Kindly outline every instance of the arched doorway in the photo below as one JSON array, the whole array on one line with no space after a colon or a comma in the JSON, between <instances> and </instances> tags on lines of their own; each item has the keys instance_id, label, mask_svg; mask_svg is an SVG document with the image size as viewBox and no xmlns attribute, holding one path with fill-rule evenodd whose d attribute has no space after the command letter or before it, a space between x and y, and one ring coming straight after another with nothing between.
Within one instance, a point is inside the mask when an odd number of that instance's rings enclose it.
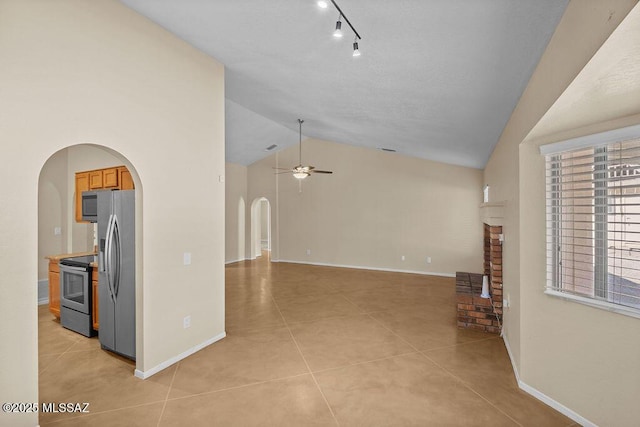
<instances>
[{"instance_id":1,"label":"arched doorway","mask_svg":"<svg viewBox=\"0 0 640 427\"><path fill-rule=\"evenodd\" d=\"M270 258L271 246L271 205L268 199L264 197L254 199L252 203L251 208L251 229L250 258L255 259L261 256L265 252Z\"/></svg>"},{"instance_id":2,"label":"arched doorway","mask_svg":"<svg viewBox=\"0 0 640 427\"><path fill-rule=\"evenodd\" d=\"M95 341L91 344L92 338L85 337L71 330L65 330L56 318L55 309L51 310L49 302L57 295L49 295L50 286L42 286L42 282L48 283L51 278L59 280L60 273L53 271L53 277L50 272L58 263L54 260L51 264L44 257L68 254L86 254L95 253L98 246L97 224L87 222L77 222L75 213L76 199L76 172L95 170L116 170L120 172L120 179L128 173L135 189L135 252L130 258L135 256L135 262L129 262L134 266L135 276L135 303L133 307L136 324L132 324L131 333L135 338L135 352L137 361L141 361L142 345L142 306L141 302L142 272L141 266L142 250L141 227L142 197L142 185L136 169L122 154L103 146L88 144L79 144L66 147L52 154L41 167L38 182L38 286L39 341L41 348L50 345L48 357L41 357L41 372L46 371L46 364L56 362L57 358L49 357L62 350L69 351L76 346L100 345ZM93 300L96 290L91 282L89 298ZM92 316L98 309L97 302L88 315ZM99 185L94 181L94 188Z\"/></svg>"},{"instance_id":3,"label":"arched doorway","mask_svg":"<svg viewBox=\"0 0 640 427\"><path fill-rule=\"evenodd\" d=\"M235 259L239 260L243 260L246 258L245 241L245 231L246 227L245 220L245 213L246 209L245 202L244 198L240 197L238 201L238 212L237 235L237 254Z\"/></svg>"}]
</instances>

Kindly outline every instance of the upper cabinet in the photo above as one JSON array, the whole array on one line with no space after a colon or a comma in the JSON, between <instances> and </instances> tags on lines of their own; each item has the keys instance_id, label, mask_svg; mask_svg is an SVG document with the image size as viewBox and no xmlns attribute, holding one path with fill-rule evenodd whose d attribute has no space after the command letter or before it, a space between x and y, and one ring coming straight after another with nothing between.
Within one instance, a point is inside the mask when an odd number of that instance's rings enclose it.
<instances>
[{"instance_id":1,"label":"upper cabinet","mask_svg":"<svg viewBox=\"0 0 640 427\"><path fill-rule=\"evenodd\" d=\"M133 180L131 174L126 167L118 167L118 182L121 190L127 190L134 189L134 185Z\"/></svg>"},{"instance_id":2,"label":"upper cabinet","mask_svg":"<svg viewBox=\"0 0 640 427\"><path fill-rule=\"evenodd\" d=\"M103 188L118 188L119 184L119 179L118 168L111 168L102 170L103 180Z\"/></svg>"},{"instance_id":3,"label":"upper cabinet","mask_svg":"<svg viewBox=\"0 0 640 427\"><path fill-rule=\"evenodd\" d=\"M104 188L103 183L103 170L98 170L96 171L92 171L88 172L89 182L89 187L91 190Z\"/></svg>"},{"instance_id":4,"label":"upper cabinet","mask_svg":"<svg viewBox=\"0 0 640 427\"><path fill-rule=\"evenodd\" d=\"M131 174L125 166L120 166L102 169L80 172L75 173L75 216L76 222L82 222L82 211L81 207L82 199L82 192L92 190L110 189L111 190L127 190L134 189L134 184Z\"/></svg>"}]
</instances>

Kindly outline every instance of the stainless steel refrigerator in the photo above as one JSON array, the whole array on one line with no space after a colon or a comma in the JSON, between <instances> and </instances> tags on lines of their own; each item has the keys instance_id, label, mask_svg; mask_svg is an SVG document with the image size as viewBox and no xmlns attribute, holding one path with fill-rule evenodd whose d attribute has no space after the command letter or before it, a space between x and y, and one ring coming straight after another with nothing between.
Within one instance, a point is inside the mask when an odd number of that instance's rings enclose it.
<instances>
[{"instance_id":1,"label":"stainless steel refrigerator","mask_svg":"<svg viewBox=\"0 0 640 427\"><path fill-rule=\"evenodd\" d=\"M135 335L136 331L135 322L135 190L126 190L110 191L97 191L98 257L99 282L98 286L99 308L99 337L102 348L135 360Z\"/></svg>"}]
</instances>

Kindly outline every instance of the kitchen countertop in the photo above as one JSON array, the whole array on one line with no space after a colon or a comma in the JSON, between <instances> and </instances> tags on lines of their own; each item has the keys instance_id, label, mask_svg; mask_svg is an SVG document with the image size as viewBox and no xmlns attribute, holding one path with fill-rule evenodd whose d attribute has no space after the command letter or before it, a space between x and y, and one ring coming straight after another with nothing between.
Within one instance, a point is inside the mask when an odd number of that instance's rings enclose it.
<instances>
[{"instance_id":1,"label":"kitchen countertop","mask_svg":"<svg viewBox=\"0 0 640 427\"><path fill-rule=\"evenodd\" d=\"M90 252L82 252L66 254L50 255L43 258L48 259L51 261L58 262L62 259L66 258L82 256L86 256L97 255L97 253L92 251ZM97 262L92 262L91 265L93 267L97 267Z\"/></svg>"}]
</instances>

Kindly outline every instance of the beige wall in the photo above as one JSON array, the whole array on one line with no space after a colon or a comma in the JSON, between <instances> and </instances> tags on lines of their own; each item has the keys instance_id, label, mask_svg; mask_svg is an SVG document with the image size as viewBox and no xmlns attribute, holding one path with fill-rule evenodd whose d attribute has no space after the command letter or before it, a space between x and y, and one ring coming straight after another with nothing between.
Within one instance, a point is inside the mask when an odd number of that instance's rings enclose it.
<instances>
[{"instance_id":1,"label":"beige wall","mask_svg":"<svg viewBox=\"0 0 640 427\"><path fill-rule=\"evenodd\" d=\"M122 162L132 170L136 184L137 290L137 368L145 372L193 347L224 333L224 188L217 178L224 173L224 71L221 65L113 0L7 1L0 2L0 90L0 139L0 179L7 184L0 191L0 284L4 298L0 298L0 385L1 402L38 402L36 281L38 269L38 181L41 169L49 157L64 147L81 143L99 144L122 154ZM37 425L37 414L15 415L0 414L0 425ZM183 252L192 252L192 266L182 266ZM191 328L184 330L181 321L186 314L192 316Z\"/></svg>"},{"instance_id":2,"label":"beige wall","mask_svg":"<svg viewBox=\"0 0 640 427\"><path fill-rule=\"evenodd\" d=\"M633 425L629 421L638 419L637 405L631 403L632 396L637 396L640 379L628 363L633 358L638 359L638 346L628 346L628 340L611 333L614 328L630 328L635 320L550 298L542 294L545 282L544 177L543 160L534 146L520 144L618 25L637 1L574 1L570 3L535 72L511 117L485 170L484 180L491 186L492 201L506 200L505 230L504 293L511 296L511 307L505 311L505 339L510 348L514 364L522 382L590 421L605 425ZM623 336L637 336L637 327L632 327Z\"/></svg>"},{"instance_id":3,"label":"beige wall","mask_svg":"<svg viewBox=\"0 0 640 427\"><path fill-rule=\"evenodd\" d=\"M233 262L247 258L245 247L245 236L247 224L247 167L238 164L230 163L226 163L225 196L226 232L225 230L225 263Z\"/></svg>"},{"instance_id":4,"label":"beige wall","mask_svg":"<svg viewBox=\"0 0 640 427\"><path fill-rule=\"evenodd\" d=\"M48 255L67 253L67 237L70 233L67 219L70 214L67 202L68 196L68 185L67 174L68 162L67 149L57 152L48 159L41 171L38 183L38 251L37 255L38 267L38 280L48 280L48 261L44 257ZM56 227L60 227L61 235L55 235L53 231Z\"/></svg>"},{"instance_id":5,"label":"beige wall","mask_svg":"<svg viewBox=\"0 0 640 427\"><path fill-rule=\"evenodd\" d=\"M451 275L458 271L482 271L483 249L482 225L479 214L479 206L482 201L482 170L454 166L325 141L309 139L304 142L305 160L320 169L333 169L334 175L313 175L300 183L288 174L274 176L273 166L290 167L297 163L298 147L292 147L249 166L249 198L265 197L271 201L273 259L279 260L399 270ZM427 264L426 257L431 257L432 262Z\"/></svg>"},{"instance_id":6,"label":"beige wall","mask_svg":"<svg viewBox=\"0 0 640 427\"><path fill-rule=\"evenodd\" d=\"M637 397L640 393L640 371L636 368L640 356L640 341L629 338L640 336L640 320L547 296L539 292L545 281L545 234L546 228L544 202L545 192L544 159L539 152L539 146L546 143L600 132L640 123L639 76L629 62L630 58L636 58L640 32L640 6L636 6L604 44L532 132L537 138L528 138L520 147L520 192L528 197L522 204L521 217L521 237L534 249L521 263L521 291L528 304L522 315L523 336L522 378L526 383L565 405L597 425L636 426L640 417L640 408L637 404Z\"/></svg>"}]
</instances>

